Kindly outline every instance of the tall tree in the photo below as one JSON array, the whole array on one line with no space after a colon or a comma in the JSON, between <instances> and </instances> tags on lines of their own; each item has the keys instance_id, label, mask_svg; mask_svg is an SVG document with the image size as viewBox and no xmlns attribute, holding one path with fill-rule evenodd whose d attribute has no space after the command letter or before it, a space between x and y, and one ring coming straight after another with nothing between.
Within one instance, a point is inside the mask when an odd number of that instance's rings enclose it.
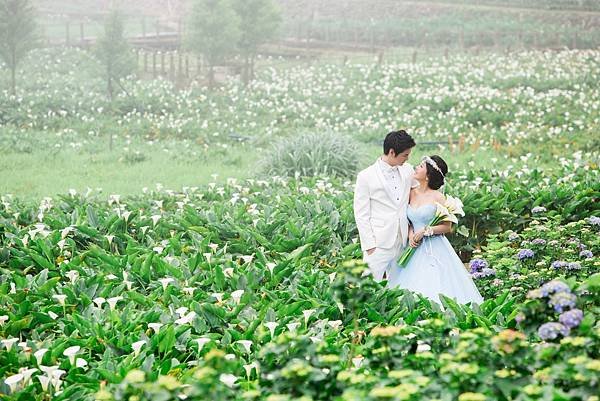
<instances>
[{"instance_id":1,"label":"tall tree","mask_svg":"<svg viewBox=\"0 0 600 401\"><path fill-rule=\"evenodd\" d=\"M121 79L135 72L135 58L124 35L124 24L123 17L117 9L110 12L105 21L104 30L104 35L98 40L95 51L98 58L104 70L104 77L106 81L108 95L111 101L113 100L116 86L123 87L120 83Z\"/></svg>"},{"instance_id":2,"label":"tall tree","mask_svg":"<svg viewBox=\"0 0 600 401\"><path fill-rule=\"evenodd\" d=\"M38 35L36 30L35 11L32 4L29 0L0 0L0 57L11 71L11 93L16 95L16 72L18 65L31 49L35 48L38 42Z\"/></svg>"},{"instance_id":3,"label":"tall tree","mask_svg":"<svg viewBox=\"0 0 600 401\"><path fill-rule=\"evenodd\" d=\"M209 85L212 89L214 85L214 67L224 62L229 57L233 55L237 52L237 45L240 39L240 20L232 5L231 0L196 0L193 7L189 23L190 28L187 39L187 47L192 51L203 56L209 67L208 75Z\"/></svg>"},{"instance_id":4,"label":"tall tree","mask_svg":"<svg viewBox=\"0 0 600 401\"><path fill-rule=\"evenodd\" d=\"M242 33L240 38L239 45L240 51L245 60L244 69L244 82L246 83L253 79L255 59L258 51L259 46L274 38L278 31L282 20L280 11L276 4L271 0L235 0L235 9L241 20L240 27Z\"/></svg>"}]
</instances>

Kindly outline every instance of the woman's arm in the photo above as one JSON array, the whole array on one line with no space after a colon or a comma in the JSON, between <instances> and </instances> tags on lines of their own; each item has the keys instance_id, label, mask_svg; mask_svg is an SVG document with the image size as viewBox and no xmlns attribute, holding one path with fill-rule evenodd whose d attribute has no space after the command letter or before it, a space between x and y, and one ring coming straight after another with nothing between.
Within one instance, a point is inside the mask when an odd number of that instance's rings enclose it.
<instances>
[{"instance_id":1,"label":"woman's arm","mask_svg":"<svg viewBox=\"0 0 600 401\"><path fill-rule=\"evenodd\" d=\"M414 230L412 224L409 224L409 233L408 231L409 246L415 248L419 245L417 241L414 241Z\"/></svg>"},{"instance_id":2,"label":"woman's arm","mask_svg":"<svg viewBox=\"0 0 600 401\"><path fill-rule=\"evenodd\" d=\"M412 239L415 243L419 243L422 239L428 232L432 235L446 234L452 232L452 222L442 222L441 224L431 227L426 227L413 234Z\"/></svg>"}]
</instances>

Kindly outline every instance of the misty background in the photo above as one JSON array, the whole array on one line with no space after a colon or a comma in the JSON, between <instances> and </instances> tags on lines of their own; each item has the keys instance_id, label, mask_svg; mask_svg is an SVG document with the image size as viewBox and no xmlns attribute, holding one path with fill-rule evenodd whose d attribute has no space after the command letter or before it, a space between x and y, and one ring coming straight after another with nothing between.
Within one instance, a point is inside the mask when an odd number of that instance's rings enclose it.
<instances>
[{"instance_id":1,"label":"misty background","mask_svg":"<svg viewBox=\"0 0 600 401\"><path fill-rule=\"evenodd\" d=\"M71 190L134 194L158 185L174 189L234 178L325 173L350 178L380 153L381 138L390 130L404 128L415 135L420 145L416 155L441 151L454 167L486 168L511 165L534 154L538 164L553 165L555 151L568 143L573 152L597 149L598 112L597 108L598 48L600 41L600 2L590 0L336 1L239 0L169 1L4 1L0 25L3 37L0 85L0 192L25 197L43 197ZM584 93L586 100L576 99L575 93Z\"/></svg>"}]
</instances>

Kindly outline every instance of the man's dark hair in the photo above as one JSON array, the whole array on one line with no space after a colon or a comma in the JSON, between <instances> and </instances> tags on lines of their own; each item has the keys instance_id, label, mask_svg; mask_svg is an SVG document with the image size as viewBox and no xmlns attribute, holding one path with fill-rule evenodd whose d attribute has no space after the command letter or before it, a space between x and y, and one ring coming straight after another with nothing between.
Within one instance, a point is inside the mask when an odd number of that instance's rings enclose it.
<instances>
[{"instance_id":1,"label":"man's dark hair","mask_svg":"<svg viewBox=\"0 0 600 401\"><path fill-rule=\"evenodd\" d=\"M416 145L414 139L404 130L400 130L398 131L393 131L387 134L383 146L384 154L388 155L390 150L393 149L397 155L403 152L408 149L412 148Z\"/></svg>"}]
</instances>

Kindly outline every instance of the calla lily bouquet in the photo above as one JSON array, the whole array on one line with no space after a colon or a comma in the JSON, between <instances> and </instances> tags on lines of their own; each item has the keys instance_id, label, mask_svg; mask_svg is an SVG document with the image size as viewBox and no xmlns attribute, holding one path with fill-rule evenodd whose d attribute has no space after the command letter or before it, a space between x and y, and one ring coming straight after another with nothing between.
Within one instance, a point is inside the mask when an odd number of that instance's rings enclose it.
<instances>
[{"instance_id":1,"label":"calla lily bouquet","mask_svg":"<svg viewBox=\"0 0 600 401\"><path fill-rule=\"evenodd\" d=\"M458 223L457 215L464 216L463 205L462 201L459 199L448 195L444 204L437 202L435 203L436 207L436 212L433 218L429 224L432 227L437 225L442 222L450 222L454 224ZM417 249L409 246L401 255L397 262L400 267L405 267Z\"/></svg>"}]
</instances>

